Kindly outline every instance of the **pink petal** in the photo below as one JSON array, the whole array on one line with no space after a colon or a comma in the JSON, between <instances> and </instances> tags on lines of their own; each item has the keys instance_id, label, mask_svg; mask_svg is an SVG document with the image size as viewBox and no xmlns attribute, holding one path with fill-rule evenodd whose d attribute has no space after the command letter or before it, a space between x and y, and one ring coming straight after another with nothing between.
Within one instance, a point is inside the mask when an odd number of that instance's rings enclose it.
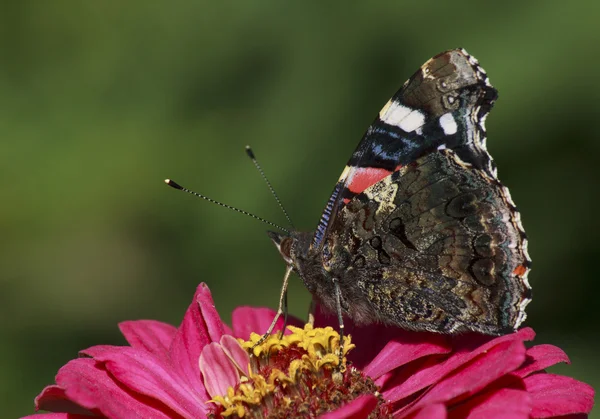
<instances>
[{"instance_id":1,"label":"pink petal","mask_svg":"<svg viewBox=\"0 0 600 419\"><path fill-rule=\"evenodd\" d=\"M589 413L593 407L594 401L594 391L592 387L584 383L569 377L551 374L541 373L528 376L524 380L527 391L531 394L533 402L533 407L531 413L531 417L536 418L543 418L573 414L578 413Z\"/></svg>"},{"instance_id":2,"label":"pink petal","mask_svg":"<svg viewBox=\"0 0 600 419\"><path fill-rule=\"evenodd\" d=\"M382 356L381 353L389 342L396 340L413 344L420 342L425 344L427 343L446 348L447 337L429 333L421 333L408 331L392 326L388 326L381 324L374 324L363 326L357 326L350 319L344 318L345 332L352 337L352 342L357 344L357 348L350 353L348 358L357 369L364 369L368 367L372 369L368 375L377 378L385 373L385 362L393 358L379 359L379 366L374 365L370 366L375 357ZM315 311L315 326L320 327L332 326L337 331L339 327L337 317L333 314L327 312L318 304ZM399 359L394 361L402 363L409 362ZM389 355L391 350L386 349L386 354ZM407 359L410 355L411 354L407 354Z\"/></svg>"},{"instance_id":3,"label":"pink petal","mask_svg":"<svg viewBox=\"0 0 600 419\"><path fill-rule=\"evenodd\" d=\"M221 339L220 343L225 353L231 360L240 371L242 371L247 377L249 374L248 367L250 362L250 358L248 352L242 348L240 344L233 336L229 335L224 335Z\"/></svg>"},{"instance_id":4,"label":"pink petal","mask_svg":"<svg viewBox=\"0 0 600 419\"><path fill-rule=\"evenodd\" d=\"M428 404L448 402L459 396L466 396L474 394L482 389L488 384L519 367L525 358L526 349L522 341L504 341L481 355L434 386L413 404L407 406L406 413L412 412Z\"/></svg>"},{"instance_id":5,"label":"pink petal","mask_svg":"<svg viewBox=\"0 0 600 419\"><path fill-rule=\"evenodd\" d=\"M445 405L441 403L437 403L435 404L431 404L424 407L415 414L410 416L411 419L447 419L447 410ZM395 418L399 418L404 416L398 416L394 415Z\"/></svg>"},{"instance_id":6,"label":"pink petal","mask_svg":"<svg viewBox=\"0 0 600 419\"><path fill-rule=\"evenodd\" d=\"M202 316L203 321L208 332L209 338L214 342L218 342L224 333L225 325L222 321L217 311L209 289L205 283L201 283L198 287L196 292L195 299L199 306Z\"/></svg>"},{"instance_id":7,"label":"pink petal","mask_svg":"<svg viewBox=\"0 0 600 419\"><path fill-rule=\"evenodd\" d=\"M165 419L170 418L175 414L157 400L123 389L122 385L114 380L112 376L93 359L80 358L70 361L60 369L56 377L57 385L65 390L65 396L70 400L86 409L96 412L103 416L110 418L156 418ZM44 409L44 400L40 398L39 408Z\"/></svg>"},{"instance_id":8,"label":"pink petal","mask_svg":"<svg viewBox=\"0 0 600 419\"><path fill-rule=\"evenodd\" d=\"M199 362L199 367L204 379L205 386L208 393L211 398L220 395L226 395L228 387L233 387L240 382L238 370L234 364L224 351L219 343L213 342L204 348L201 354Z\"/></svg>"},{"instance_id":9,"label":"pink petal","mask_svg":"<svg viewBox=\"0 0 600 419\"><path fill-rule=\"evenodd\" d=\"M494 337L476 333L468 333L454 337L454 346L456 351L473 350L481 346L497 341L502 341L506 339L511 340L532 341L536 335L532 328L526 327L512 333L498 337Z\"/></svg>"},{"instance_id":10,"label":"pink petal","mask_svg":"<svg viewBox=\"0 0 600 419\"><path fill-rule=\"evenodd\" d=\"M83 415L68 413L45 413L41 414L28 415L20 419L90 419L90 415Z\"/></svg>"},{"instance_id":11,"label":"pink petal","mask_svg":"<svg viewBox=\"0 0 600 419\"><path fill-rule=\"evenodd\" d=\"M450 410L449 419L487 418L492 419L528 419L532 404L531 397L526 391L505 388L485 393L469 400Z\"/></svg>"},{"instance_id":12,"label":"pink petal","mask_svg":"<svg viewBox=\"0 0 600 419\"><path fill-rule=\"evenodd\" d=\"M348 418L357 419L362 419L367 418L372 411L377 407L378 400L374 395L363 395L332 412L327 413L318 417L321 419L344 419Z\"/></svg>"},{"instance_id":13,"label":"pink petal","mask_svg":"<svg viewBox=\"0 0 600 419\"><path fill-rule=\"evenodd\" d=\"M124 347L95 357L96 361L103 362L106 369L121 383L137 393L156 399L164 404L181 416L195 418L204 416L207 410L204 387L196 388L190 388L178 377L169 364L164 364L161 360L146 352L128 347Z\"/></svg>"},{"instance_id":14,"label":"pink petal","mask_svg":"<svg viewBox=\"0 0 600 419\"><path fill-rule=\"evenodd\" d=\"M46 387L35 399L36 410L44 410L52 412L64 412L92 416L95 414L87 409L85 409L67 398L64 389L56 385L52 385Z\"/></svg>"},{"instance_id":15,"label":"pink petal","mask_svg":"<svg viewBox=\"0 0 600 419\"><path fill-rule=\"evenodd\" d=\"M79 351L79 356L85 356L93 358L96 356L100 356L106 353L108 353L127 347L125 346L103 345L95 345L97 346L90 347L86 349Z\"/></svg>"},{"instance_id":16,"label":"pink petal","mask_svg":"<svg viewBox=\"0 0 600 419\"><path fill-rule=\"evenodd\" d=\"M269 308L258 308L243 306L235 308L232 314L232 322L233 336L246 340L248 340L252 332L256 333L260 335L266 333L277 312ZM288 316L288 325L303 327L304 322L292 316ZM284 321L282 315L277 322L274 331L280 331L283 327ZM286 330L286 334L290 332Z\"/></svg>"},{"instance_id":17,"label":"pink petal","mask_svg":"<svg viewBox=\"0 0 600 419\"><path fill-rule=\"evenodd\" d=\"M437 357L427 357L407 365L388 382L383 390L384 397L391 401L396 401L404 398L437 382L476 357L506 342L519 342L532 339L534 335L533 331L527 327L515 333L494 338L484 337L474 334L465 335L457 339L456 351L442 361ZM488 341L480 345L480 344L484 338Z\"/></svg>"},{"instance_id":18,"label":"pink petal","mask_svg":"<svg viewBox=\"0 0 600 419\"><path fill-rule=\"evenodd\" d=\"M428 333L429 334L421 333L407 332L399 335L387 343L377 356L364 368L363 372L372 378L375 379L392 370L400 366L427 355L438 354L444 354L450 352L451 348L444 336ZM354 341L359 345L359 349L362 341Z\"/></svg>"},{"instance_id":19,"label":"pink petal","mask_svg":"<svg viewBox=\"0 0 600 419\"><path fill-rule=\"evenodd\" d=\"M199 396L204 402L210 399L206 393L200 372L198 363L202 349L210 342L218 342L223 334L224 326L217 313L209 290L206 284L202 283L198 287L192 303L188 309L174 339L170 349L170 356L173 368L187 385L199 392Z\"/></svg>"},{"instance_id":20,"label":"pink petal","mask_svg":"<svg viewBox=\"0 0 600 419\"><path fill-rule=\"evenodd\" d=\"M525 377L534 372L539 371L556 364L560 362L570 363L569 359L565 352L561 349L555 346L546 344L537 345L528 349L526 355L525 363L516 371L512 373L520 377Z\"/></svg>"},{"instance_id":21,"label":"pink petal","mask_svg":"<svg viewBox=\"0 0 600 419\"><path fill-rule=\"evenodd\" d=\"M174 326L164 323L152 320L140 320L138 321L126 321L119 324L119 328L129 344L133 347L144 350L160 358L165 360L169 359L169 349L177 330Z\"/></svg>"}]
</instances>

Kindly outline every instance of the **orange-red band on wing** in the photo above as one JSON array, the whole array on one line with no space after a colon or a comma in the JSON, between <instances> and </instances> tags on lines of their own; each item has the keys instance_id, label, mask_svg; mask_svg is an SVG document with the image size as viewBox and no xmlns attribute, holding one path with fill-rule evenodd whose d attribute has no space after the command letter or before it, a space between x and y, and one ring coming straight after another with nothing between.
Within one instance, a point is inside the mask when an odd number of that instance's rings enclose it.
<instances>
[{"instance_id":1,"label":"orange-red band on wing","mask_svg":"<svg viewBox=\"0 0 600 419\"><path fill-rule=\"evenodd\" d=\"M355 194L361 193L371 186L393 173L394 172L386 169L371 167L362 167L360 168L353 168L346 186L349 191ZM393 170L396 171L398 170L403 166L399 165Z\"/></svg>"},{"instance_id":2,"label":"orange-red band on wing","mask_svg":"<svg viewBox=\"0 0 600 419\"><path fill-rule=\"evenodd\" d=\"M377 168L371 168L367 167L365 168L355 168L346 186L352 192L357 194L361 193L366 189L372 185L376 183L382 179L390 175L392 172L385 169Z\"/></svg>"}]
</instances>

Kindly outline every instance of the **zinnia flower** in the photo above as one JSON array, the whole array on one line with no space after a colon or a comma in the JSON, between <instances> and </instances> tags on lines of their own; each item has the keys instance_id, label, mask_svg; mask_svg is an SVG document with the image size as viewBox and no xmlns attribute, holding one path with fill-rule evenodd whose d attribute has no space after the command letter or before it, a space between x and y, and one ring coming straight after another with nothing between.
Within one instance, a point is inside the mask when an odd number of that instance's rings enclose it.
<instances>
[{"instance_id":1,"label":"zinnia flower","mask_svg":"<svg viewBox=\"0 0 600 419\"><path fill-rule=\"evenodd\" d=\"M378 418L513 418L585 417L593 405L594 391L590 386L568 377L545 373L544 368L569 360L563 351L551 345L524 346L535 337L530 327L500 338L470 334L453 337L424 333L416 333L382 326L348 327L353 338L346 338L343 362L339 364L340 339L330 318L317 312L315 328L293 319L284 337L274 335L257 346L260 335L266 330L274 315L273 310L242 307L234 311L231 329L220 320L207 286L201 283L179 328L151 320L123 322L119 326L130 346L95 346L80 352L82 357L70 361L58 371L55 385L47 386L36 399L36 409L56 412L27 416L34 419L83 418L174 418L267 417Z\"/></svg>"}]
</instances>

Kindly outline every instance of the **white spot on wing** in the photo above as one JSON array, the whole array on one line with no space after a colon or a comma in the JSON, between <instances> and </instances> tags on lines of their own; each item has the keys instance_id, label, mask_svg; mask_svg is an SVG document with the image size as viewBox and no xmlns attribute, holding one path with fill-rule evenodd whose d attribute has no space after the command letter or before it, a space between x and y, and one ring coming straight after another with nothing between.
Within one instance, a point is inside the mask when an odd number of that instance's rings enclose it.
<instances>
[{"instance_id":1,"label":"white spot on wing","mask_svg":"<svg viewBox=\"0 0 600 419\"><path fill-rule=\"evenodd\" d=\"M457 124L452 114L453 113L446 113L439 118L439 123L444 132L444 134L448 135L452 135L456 133L458 129Z\"/></svg>"},{"instance_id":2,"label":"white spot on wing","mask_svg":"<svg viewBox=\"0 0 600 419\"><path fill-rule=\"evenodd\" d=\"M425 124L425 115L417 110L414 110L395 101L389 101L380 112L380 119L384 122L391 125L397 126L406 132L410 132L414 131Z\"/></svg>"}]
</instances>

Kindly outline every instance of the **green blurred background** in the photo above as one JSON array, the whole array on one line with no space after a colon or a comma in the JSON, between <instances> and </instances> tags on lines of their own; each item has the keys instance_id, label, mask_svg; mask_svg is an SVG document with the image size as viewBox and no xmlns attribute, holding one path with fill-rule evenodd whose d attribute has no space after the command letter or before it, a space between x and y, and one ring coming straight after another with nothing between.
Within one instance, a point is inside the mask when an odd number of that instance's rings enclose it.
<instances>
[{"instance_id":1,"label":"green blurred background","mask_svg":"<svg viewBox=\"0 0 600 419\"><path fill-rule=\"evenodd\" d=\"M229 321L231 309L239 305L276 305L284 266L260 223L170 189L162 183L166 176L207 195L281 223L286 221L242 148L250 143L297 226L314 230L333 185L369 123L396 89L431 56L450 48L463 47L478 58L501 95L488 122L489 148L521 211L535 267L530 277L535 292L527 323L538 331L537 342L559 344L571 357L572 365L553 369L595 385L600 384L597 269L599 224L592 209L598 203L599 37L597 1L527 1L483 2L457 1L377 2L286 5L273 1L235 2L125 2L13 1L0 4L0 172L3 185L0 209L0 368L4 418L33 413L33 398L80 349L96 344L123 344L116 323L128 319L150 318L178 324L199 282L208 282L220 313ZM309 295L296 277L291 283L290 312L304 317Z\"/></svg>"}]
</instances>

